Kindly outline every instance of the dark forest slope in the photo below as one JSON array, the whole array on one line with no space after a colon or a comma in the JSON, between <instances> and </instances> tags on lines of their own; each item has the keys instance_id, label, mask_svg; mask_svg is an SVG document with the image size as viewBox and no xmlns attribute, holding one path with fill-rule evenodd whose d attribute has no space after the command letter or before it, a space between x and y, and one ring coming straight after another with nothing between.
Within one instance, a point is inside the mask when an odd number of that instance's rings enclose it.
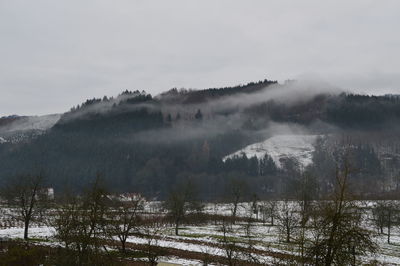
<instances>
[{"instance_id":1,"label":"dark forest slope","mask_svg":"<svg viewBox=\"0 0 400 266\"><path fill-rule=\"evenodd\" d=\"M243 180L258 193L270 192L275 194L284 190L280 183L299 171L295 166L288 166L284 169L278 169L267 156L264 161L248 158L239 158L234 162L222 162L222 157L243 147L277 133L275 127L283 124L294 130L307 134L353 134L357 132L373 132L379 136L380 132L397 132L397 125L400 121L400 100L396 97L374 97L358 95L326 93L316 90L302 98L296 97L296 85L292 84L290 89L271 81L266 80L241 86L199 91L172 90L155 97L139 91L132 92L126 91L114 98L91 99L65 113L57 123L44 134L37 136L27 143L0 143L0 179L4 181L18 174L43 170L46 174L48 183L59 191L65 189L80 190L98 174L102 175L112 191L139 191L149 196L164 197L170 188L183 181L189 179L196 184L200 195L207 199L221 197L232 178ZM296 100L286 101L294 93Z\"/></svg>"}]
</instances>

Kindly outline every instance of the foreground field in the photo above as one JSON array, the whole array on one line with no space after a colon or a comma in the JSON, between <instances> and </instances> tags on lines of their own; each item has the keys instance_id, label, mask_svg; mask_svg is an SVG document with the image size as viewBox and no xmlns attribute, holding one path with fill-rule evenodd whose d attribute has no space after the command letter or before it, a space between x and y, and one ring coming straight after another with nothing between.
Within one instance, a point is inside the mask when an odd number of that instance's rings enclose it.
<instances>
[{"instance_id":1,"label":"foreground field","mask_svg":"<svg viewBox=\"0 0 400 266\"><path fill-rule=\"evenodd\" d=\"M228 204L205 204L204 213L208 218L207 222L193 225L191 220L179 227L179 235L175 235L175 229L173 225L164 222L152 228L151 237L137 232L130 235L127 240L127 247L130 252L122 259L126 263L138 263L148 261L145 252L151 247L158 247L157 261L186 265L222 264L255 265L295 265L300 263L301 251L295 237L299 233L297 229L293 234L293 239L289 243L283 238L277 220L272 226L270 218L252 213L251 203L240 203L236 220L228 225L224 225L220 217L230 217L232 205ZM361 257L357 264L374 265L400 265L400 232L395 225L391 230L390 244L387 243L387 234L374 234L374 240L378 245L378 252L370 253ZM43 223L42 225L34 224L30 229L30 243L41 246L53 247L64 246L55 237L56 231L53 227ZM3 241L16 240L22 240L24 231L22 224L12 220L6 214L13 210L3 208L3 213L1 222L0 237ZM161 214L166 215L159 202L149 202L146 206L142 214L148 217ZM114 241L104 240L107 252L117 249L119 245L118 239L114 236ZM378 231L372 224L372 216L368 215L364 222L367 228L374 232ZM371 202L362 204L366 212L370 212ZM306 238L312 238L311 232L306 230ZM281 208L282 203L278 201L278 209Z\"/></svg>"}]
</instances>

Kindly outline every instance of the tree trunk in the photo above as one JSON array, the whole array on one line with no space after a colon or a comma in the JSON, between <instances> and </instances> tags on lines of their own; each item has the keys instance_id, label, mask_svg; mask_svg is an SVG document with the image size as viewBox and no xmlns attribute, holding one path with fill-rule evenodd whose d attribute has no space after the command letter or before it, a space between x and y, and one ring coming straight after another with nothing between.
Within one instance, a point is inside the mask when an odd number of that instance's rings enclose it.
<instances>
[{"instance_id":1,"label":"tree trunk","mask_svg":"<svg viewBox=\"0 0 400 266\"><path fill-rule=\"evenodd\" d=\"M286 219L285 217L286 226L285 224L286 228L286 232L287 234L286 238L286 242L288 243L290 242L290 238L291 230L289 223L290 223L289 220L289 212L287 209L286 214Z\"/></svg>"},{"instance_id":2,"label":"tree trunk","mask_svg":"<svg viewBox=\"0 0 400 266\"><path fill-rule=\"evenodd\" d=\"M126 251L126 240L122 240L124 241L121 241L122 251L124 254Z\"/></svg>"},{"instance_id":3,"label":"tree trunk","mask_svg":"<svg viewBox=\"0 0 400 266\"><path fill-rule=\"evenodd\" d=\"M179 227L179 221L176 221L175 226L175 234L178 235L180 234L178 234L179 232L178 233Z\"/></svg>"},{"instance_id":4,"label":"tree trunk","mask_svg":"<svg viewBox=\"0 0 400 266\"><path fill-rule=\"evenodd\" d=\"M389 210L388 217L388 234L387 243L390 244L390 240L391 228L391 213Z\"/></svg>"},{"instance_id":5,"label":"tree trunk","mask_svg":"<svg viewBox=\"0 0 400 266\"><path fill-rule=\"evenodd\" d=\"M234 225L235 223L236 218L237 206L237 202L234 203L234 208L232 214L233 221L232 221Z\"/></svg>"},{"instance_id":6,"label":"tree trunk","mask_svg":"<svg viewBox=\"0 0 400 266\"><path fill-rule=\"evenodd\" d=\"M25 219L24 228L24 240L27 240L28 238L29 221L28 218L26 221Z\"/></svg>"}]
</instances>

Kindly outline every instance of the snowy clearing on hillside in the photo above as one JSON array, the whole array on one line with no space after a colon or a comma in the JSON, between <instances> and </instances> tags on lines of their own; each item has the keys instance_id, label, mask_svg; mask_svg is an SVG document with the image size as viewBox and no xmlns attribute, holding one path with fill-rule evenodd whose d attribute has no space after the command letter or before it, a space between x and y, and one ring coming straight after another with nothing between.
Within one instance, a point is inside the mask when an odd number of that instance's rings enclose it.
<instances>
[{"instance_id":1,"label":"snowy clearing on hillside","mask_svg":"<svg viewBox=\"0 0 400 266\"><path fill-rule=\"evenodd\" d=\"M38 116L24 117L20 117L14 121L0 127L0 144L8 142L9 143L18 143L24 141L29 140L38 136L44 133L49 129L53 127L59 120L61 116L60 114L53 114L51 115Z\"/></svg>"},{"instance_id":2,"label":"snowy clearing on hillside","mask_svg":"<svg viewBox=\"0 0 400 266\"><path fill-rule=\"evenodd\" d=\"M41 131L46 130L52 127L57 123L61 116L61 114L52 114L50 115L38 116L22 117L14 121L7 125L0 128L0 132L4 133L8 133L12 132L21 131L40 130Z\"/></svg>"},{"instance_id":3,"label":"snowy clearing on hillside","mask_svg":"<svg viewBox=\"0 0 400 266\"><path fill-rule=\"evenodd\" d=\"M255 156L259 159L263 158L267 154L270 156L278 167L281 167L281 159L290 158L294 158L304 167L312 163L312 153L314 150L314 144L316 140L319 135L276 135L262 142L255 143L250 145L223 158L224 161L229 158L232 158L236 156L241 156L244 154L248 159Z\"/></svg>"}]
</instances>

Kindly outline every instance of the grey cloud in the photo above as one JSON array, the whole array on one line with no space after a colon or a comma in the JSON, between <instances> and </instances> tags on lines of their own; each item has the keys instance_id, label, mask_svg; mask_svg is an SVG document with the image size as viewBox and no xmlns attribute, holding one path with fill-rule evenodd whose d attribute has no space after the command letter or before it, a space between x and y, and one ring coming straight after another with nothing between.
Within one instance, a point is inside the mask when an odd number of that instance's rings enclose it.
<instances>
[{"instance_id":1,"label":"grey cloud","mask_svg":"<svg viewBox=\"0 0 400 266\"><path fill-rule=\"evenodd\" d=\"M25 114L44 114L64 111L88 98L116 95L124 89L144 89L153 94L175 87L198 88L225 86L267 78L282 80L301 77L308 73L321 77L330 83L344 88L373 93L377 91L398 93L400 86L400 35L396 33L400 20L398 13L400 6L398 1L379 1L363 0L332 2L315 0L297 1L280 0L272 1L160 1L107 1L99 0L88 1L15 0L0 2L0 116L14 113Z\"/></svg>"}]
</instances>

